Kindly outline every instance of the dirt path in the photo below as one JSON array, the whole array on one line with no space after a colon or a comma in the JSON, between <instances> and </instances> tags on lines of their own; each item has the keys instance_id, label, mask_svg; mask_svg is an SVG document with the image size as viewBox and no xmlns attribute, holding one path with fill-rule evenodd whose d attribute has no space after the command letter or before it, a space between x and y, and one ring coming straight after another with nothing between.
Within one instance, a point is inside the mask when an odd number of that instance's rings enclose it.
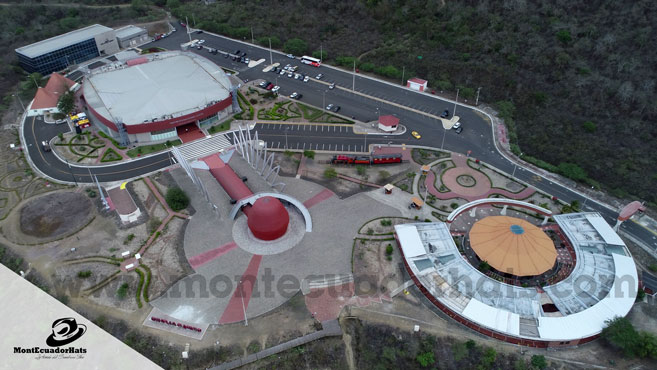
<instances>
[{"instance_id":1,"label":"dirt path","mask_svg":"<svg viewBox=\"0 0 657 370\"><path fill-rule=\"evenodd\" d=\"M348 333L344 332L343 335L343 340L345 347L345 354L348 366L349 366L349 370L355 370L354 358L353 349L351 345L352 339L352 338Z\"/></svg>"}]
</instances>

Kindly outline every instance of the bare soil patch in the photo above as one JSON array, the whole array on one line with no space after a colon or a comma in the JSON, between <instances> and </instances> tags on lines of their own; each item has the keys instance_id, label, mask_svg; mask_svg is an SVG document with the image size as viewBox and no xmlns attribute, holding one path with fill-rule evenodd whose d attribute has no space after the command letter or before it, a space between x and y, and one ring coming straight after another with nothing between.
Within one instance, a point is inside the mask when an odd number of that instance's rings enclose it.
<instances>
[{"instance_id":1,"label":"bare soil patch","mask_svg":"<svg viewBox=\"0 0 657 370\"><path fill-rule=\"evenodd\" d=\"M395 241L385 240L358 240L354 246L353 265L353 270L355 285L355 291L356 295L366 295L371 296L386 293L402 284L402 273L398 266L401 260ZM385 252L389 244L393 253L389 255Z\"/></svg>"},{"instance_id":2,"label":"bare soil patch","mask_svg":"<svg viewBox=\"0 0 657 370\"><path fill-rule=\"evenodd\" d=\"M20 228L23 233L32 236L44 238L49 238L64 235L76 230L83 226L88 222L92 212L91 201L83 194L71 192L61 192L49 194L29 201L20 209Z\"/></svg>"}]
</instances>

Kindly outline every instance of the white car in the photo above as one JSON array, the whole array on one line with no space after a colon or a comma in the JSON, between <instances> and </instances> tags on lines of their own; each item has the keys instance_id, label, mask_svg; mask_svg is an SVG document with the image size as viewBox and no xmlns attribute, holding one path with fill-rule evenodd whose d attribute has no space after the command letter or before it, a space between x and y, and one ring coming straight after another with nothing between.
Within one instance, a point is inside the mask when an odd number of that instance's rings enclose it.
<instances>
[{"instance_id":1,"label":"white car","mask_svg":"<svg viewBox=\"0 0 657 370\"><path fill-rule=\"evenodd\" d=\"M279 72L279 76L280 75L282 76L286 74L286 70L282 70Z\"/></svg>"},{"instance_id":2,"label":"white car","mask_svg":"<svg viewBox=\"0 0 657 370\"><path fill-rule=\"evenodd\" d=\"M303 82L308 82L310 78L308 77L310 76L305 76L303 80Z\"/></svg>"},{"instance_id":3,"label":"white car","mask_svg":"<svg viewBox=\"0 0 657 370\"><path fill-rule=\"evenodd\" d=\"M315 77L318 81L319 80L323 77L323 74L321 73L319 74Z\"/></svg>"},{"instance_id":4,"label":"white car","mask_svg":"<svg viewBox=\"0 0 657 370\"><path fill-rule=\"evenodd\" d=\"M289 98L294 99L298 99L302 96L299 93L295 92L289 96L291 97Z\"/></svg>"},{"instance_id":5,"label":"white car","mask_svg":"<svg viewBox=\"0 0 657 370\"><path fill-rule=\"evenodd\" d=\"M292 78L294 76L293 73L292 74L291 72L287 74L288 79L289 78Z\"/></svg>"},{"instance_id":6,"label":"white car","mask_svg":"<svg viewBox=\"0 0 657 370\"><path fill-rule=\"evenodd\" d=\"M291 59L295 59L295 56L292 54L287 54L286 56Z\"/></svg>"},{"instance_id":7,"label":"white car","mask_svg":"<svg viewBox=\"0 0 657 370\"><path fill-rule=\"evenodd\" d=\"M334 106L333 104L329 104L326 108L326 110L327 110L331 111L334 107Z\"/></svg>"},{"instance_id":8,"label":"white car","mask_svg":"<svg viewBox=\"0 0 657 370\"><path fill-rule=\"evenodd\" d=\"M202 39L198 41L198 44L202 44L206 41L203 39Z\"/></svg>"},{"instance_id":9,"label":"white car","mask_svg":"<svg viewBox=\"0 0 657 370\"><path fill-rule=\"evenodd\" d=\"M276 93L280 90L280 86L276 85L278 86L274 86L271 91L274 93Z\"/></svg>"},{"instance_id":10,"label":"white car","mask_svg":"<svg viewBox=\"0 0 657 370\"><path fill-rule=\"evenodd\" d=\"M460 122L456 122L452 127L452 129L459 129L457 128L461 127L461 122L459 121Z\"/></svg>"}]
</instances>

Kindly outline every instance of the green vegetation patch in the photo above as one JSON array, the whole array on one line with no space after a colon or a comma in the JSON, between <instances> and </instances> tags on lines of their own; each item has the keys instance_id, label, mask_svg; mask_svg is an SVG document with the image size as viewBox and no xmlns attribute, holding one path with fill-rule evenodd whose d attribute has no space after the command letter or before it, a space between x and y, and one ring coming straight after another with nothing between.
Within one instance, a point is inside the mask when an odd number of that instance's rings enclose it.
<instances>
[{"instance_id":1,"label":"green vegetation patch","mask_svg":"<svg viewBox=\"0 0 657 370\"><path fill-rule=\"evenodd\" d=\"M101 159L101 162L108 162L119 161L123 159L123 157L111 147L106 150Z\"/></svg>"}]
</instances>

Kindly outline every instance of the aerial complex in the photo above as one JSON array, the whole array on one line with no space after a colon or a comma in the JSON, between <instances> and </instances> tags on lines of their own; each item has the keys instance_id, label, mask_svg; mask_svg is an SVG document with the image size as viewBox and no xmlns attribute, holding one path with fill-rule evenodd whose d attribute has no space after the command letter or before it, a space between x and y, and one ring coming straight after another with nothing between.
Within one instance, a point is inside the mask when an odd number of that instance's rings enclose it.
<instances>
[{"instance_id":1,"label":"aerial complex","mask_svg":"<svg viewBox=\"0 0 657 370\"><path fill-rule=\"evenodd\" d=\"M503 122L476 106L456 100L445 100L422 78L414 77L401 84L360 76L355 64L350 72L327 66L326 60L277 52L195 29L181 21L166 22L154 30L129 25L116 30L98 24L15 49L22 69L49 75L46 87L36 87L35 98L24 107L18 138L3 138L1 152L8 160L0 175L0 235L16 256L16 272L26 279L38 273L43 284L51 283L60 301L85 308L100 327L107 316L122 321L118 338L134 346L147 343L165 366L183 366L190 356L211 356L198 367L222 366L229 369L259 360L276 361L276 353L326 337L361 331L351 319L385 322L419 340L427 347L423 331L443 332L483 343L493 337L503 343L537 348L574 347L594 341L614 319L628 317L645 285L654 279L635 263L633 246L622 239L621 223L646 210L638 201L618 212L588 198L512 156ZM176 355L161 355L168 349L127 336L126 332L162 338Z\"/></svg>"}]
</instances>

